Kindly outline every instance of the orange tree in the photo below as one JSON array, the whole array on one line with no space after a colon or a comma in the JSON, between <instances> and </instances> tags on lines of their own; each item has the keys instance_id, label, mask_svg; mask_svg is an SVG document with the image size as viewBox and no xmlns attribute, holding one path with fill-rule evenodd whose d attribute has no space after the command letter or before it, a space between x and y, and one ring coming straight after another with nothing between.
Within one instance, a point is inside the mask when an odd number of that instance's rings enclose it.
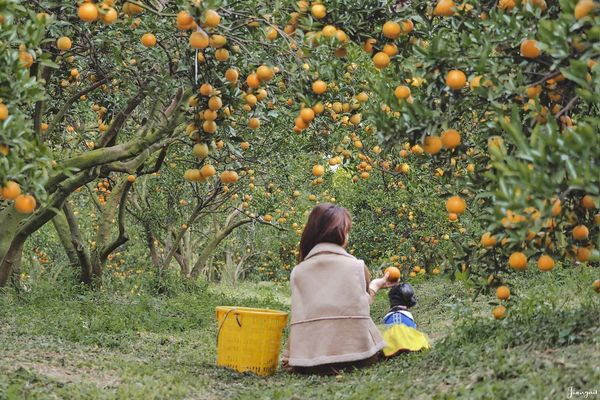
<instances>
[{"instance_id":1,"label":"orange tree","mask_svg":"<svg viewBox=\"0 0 600 400\"><path fill-rule=\"evenodd\" d=\"M58 161L36 192L43 205L27 218L17 212L12 202L3 203L3 221L25 220L20 226L13 223L2 247L0 275L4 284L27 236L55 216L75 188L100 178L157 173L161 168L185 157L183 177L194 185L209 183L206 193L217 187L215 176L226 172L227 185L236 187L230 197L255 218L280 209L272 200L278 184L265 174L256 185L249 170L268 171L285 166L265 147L270 119L289 119L289 128L276 132L284 138L298 134L285 156L307 153L294 160L290 176L304 170L310 186L304 190L288 178L279 184L283 193L312 201L333 200L335 181L329 189L327 164L351 171L353 181L367 180L373 189L365 194L374 211L376 223L399 226L379 208L385 192L410 184L410 205L439 196L438 203L413 222L399 224L416 230L455 226L472 237L456 237L456 265L481 277L484 284L502 282L512 252L512 268L523 268L523 258L549 253L540 263L542 269L550 269L555 259L572 253L581 262L594 259L597 238L598 152L598 125L597 8L594 2L495 1L378 3L358 0L349 2L278 4L171 2L136 2L69 5L51 1L36 3L43 17L8 11L5 18L36 19L48 24L46 40L31 54L40 85L60 104L41 101L32 124L44 140L40 147ZM40 179L2 170L4 199L11 200L16 181L30 191ZM241 153L260 146L261 169ZM3 139L8 154L22 151L22 143ZM402 214L401 194L395 194L389 213ZM122 209L131 189L120 177L124 189L115 209ZM123 236L104 232L107 251ZM450 225L439 211L445 207L451 220L459 219L469 226ZM490 230L479 248L480 225ZM440 240L425 231L417 239ZM49 64L41 68L44 55L60 67ZM391 179L375 186L380 174ZM234 181L247 172L247 183ZM9 42L14 54L21 43ZM34 211L30 199L23 210ZM374 248L367 251L378 254L387 250ZM258 188L259 196L247 193Z\"/></svg>"}]
</instances>

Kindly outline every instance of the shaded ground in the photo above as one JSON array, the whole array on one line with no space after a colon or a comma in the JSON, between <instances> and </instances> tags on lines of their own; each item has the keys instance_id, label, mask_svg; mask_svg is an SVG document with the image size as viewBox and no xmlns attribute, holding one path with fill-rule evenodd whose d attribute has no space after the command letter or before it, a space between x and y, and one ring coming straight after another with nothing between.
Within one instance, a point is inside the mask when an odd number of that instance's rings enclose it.
<instances>
[{"instance_id":1,"label":"shaded ground","mask_svg":"<svg viewBox=\"0 0 600 400\"><path fill-rule=\"evenodd\" d=\"M333 377L298 377L279 372L266 379L215 368L215 339L214 306L230 304L288 309L288 287L246 284L236 289L217 287L186 290L161 298L131 295L118 298L105 293L66 292L50 289L26 295L19 299L10 293L0 297L0 398L26 399L285 399L504 398L566 398L571 386L576 390L600 390L600 297L589 288L595 272L590 269L573 268L546 274L530 271L513 290L509 319L494 322L489 315L491 295L482 296L472 303L470 290L460 283L440 278L426 280L415 285L420 303L413 311L421 329L436 343L431 351L399 357L366 370ZM374 318L380 319L387 309L387 297L379 296L372 310Z\"/></svg>"}]
</instances>

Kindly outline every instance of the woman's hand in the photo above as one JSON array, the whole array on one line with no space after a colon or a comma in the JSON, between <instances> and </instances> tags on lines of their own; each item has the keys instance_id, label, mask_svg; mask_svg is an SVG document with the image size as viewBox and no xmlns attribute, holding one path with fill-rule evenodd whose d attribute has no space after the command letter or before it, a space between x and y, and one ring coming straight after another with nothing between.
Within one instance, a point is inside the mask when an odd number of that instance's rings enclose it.
<instances>
[{"instance_id":1,"label":"woman's hand","mask_svg":"<svg viewBox=\"0 0 600 400\"><path fill-rule=\"evenodd\" d=\"M378 278L371 281L369 288L375 292L376 292L383 288L388 288L397 285L397 282L392 282L388 281L389 275L389 273L386 273L382 278Z\"/></svg>"}]
</instances>

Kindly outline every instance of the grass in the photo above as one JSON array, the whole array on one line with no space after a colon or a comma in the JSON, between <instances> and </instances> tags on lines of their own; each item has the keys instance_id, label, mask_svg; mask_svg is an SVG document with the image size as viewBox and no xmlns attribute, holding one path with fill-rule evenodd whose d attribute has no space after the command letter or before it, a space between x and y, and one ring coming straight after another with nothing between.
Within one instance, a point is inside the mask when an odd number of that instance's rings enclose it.
<instances>
[{"instance_id":1,"label":"grass","mask_svg":"<svg viewBox=\"0 0 600 400\"><path fill-rule=\"evenodd\" d=\"M494 321L490 315L492 296L481 296L473 303L471 291L460 283L440 278L426 280L415 285L419 301L414 313L420 328L432 338L434 345L431 351L398 357L367 369L332 377L304 377L278 372L270 378L260 378L215 367L215 339L214 306L219 305L238 305L289 310L289 287L275 285L245 283L236 288L203 285L175 287L164 296L106 291L91 292L64 284L41 284L33 290L20 296L10 292L0 296L0 399L365 399L423 398L427 399L480 398L559 398L567 396L570 386L579 391L599 389L600 375L600 298L590 287L596 272L588 268L566 268L545 274L532 271L522 275L513 285L508 318L502 321ZM372 308L373 319L379 320L387 308L387 298L380 294Z\"/></svg>"}]
</instances>

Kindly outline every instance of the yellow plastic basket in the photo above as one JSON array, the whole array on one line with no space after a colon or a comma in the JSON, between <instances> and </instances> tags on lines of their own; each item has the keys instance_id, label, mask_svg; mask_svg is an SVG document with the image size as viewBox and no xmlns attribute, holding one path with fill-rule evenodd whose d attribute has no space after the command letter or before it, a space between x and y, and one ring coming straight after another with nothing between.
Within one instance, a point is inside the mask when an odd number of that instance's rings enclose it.
<instances>
[{"instance_id":1,"label":"yellow plastic basket","mask_svg":"<svg viewBox=\"0 0 600 400\"><path fill-rule=\"evenodd\" d=\"M281 311L240 307L230 307L220 306L215 308L218 326L217 341L217 365L234 369L240 372L250 371L262 376L267 376L274 373L278 365L282 334L287 322L287 313Z\"/></svg>"}]
</instances>

